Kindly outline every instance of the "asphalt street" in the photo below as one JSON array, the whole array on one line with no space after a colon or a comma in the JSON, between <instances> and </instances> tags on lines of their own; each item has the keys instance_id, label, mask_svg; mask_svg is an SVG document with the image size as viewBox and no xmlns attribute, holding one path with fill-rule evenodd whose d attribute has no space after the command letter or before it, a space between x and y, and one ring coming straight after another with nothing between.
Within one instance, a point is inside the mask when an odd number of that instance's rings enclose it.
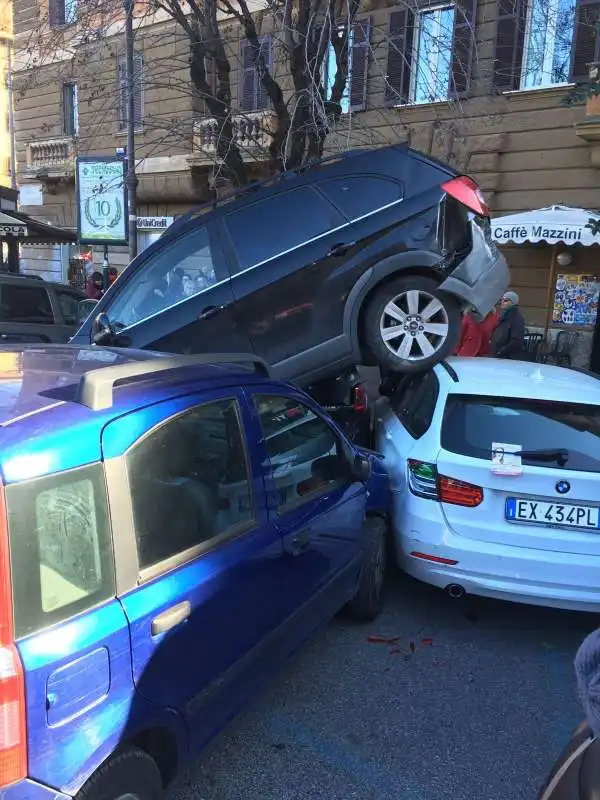
<instances>
[{"instance_id":1,"label":"asphalt street","mask_svg":"<svg viewBox=\"0 0 600 800\"><path fill-rule=\"evenodd\" d=\"M168 800L393 800L535 800L540 783L582 715L576 695L572 661L580 640L597 625L595 616L482 600L452 601L441 592L396 574L390 587L385 613L374 625L357 625L340 616L304 646L242 716L232 723L195 763L182 772Z\"/></svg>"}]
</instances>

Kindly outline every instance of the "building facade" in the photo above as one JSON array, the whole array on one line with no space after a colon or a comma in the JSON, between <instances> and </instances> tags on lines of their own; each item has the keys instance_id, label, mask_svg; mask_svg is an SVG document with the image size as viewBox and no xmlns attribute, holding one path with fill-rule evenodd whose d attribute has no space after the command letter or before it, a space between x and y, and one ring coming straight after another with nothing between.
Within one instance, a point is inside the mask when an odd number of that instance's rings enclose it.
<instances>
[{"instance_id":1,"label":"building facade","mask_svg":"<svg viewBox=\"0 0 600 800\"><path fill-rule=\"evenodd\" d=\"M407 141L411 146L442 159L473 176L481 185L495 217L557 204L593 210L600 207L600 109L572 93L577 84L589 81L591 64L600 60L600 2L593 0L457 0L445 3L408 0L394 5L384 0L362 0L351 38L349 82L342 101L342 116L332 125L325 145L329 151ZM122 23L107 27L100 42L77 41L78 19L85 0L51 0L19 0L15 7L16 48L26 49L41 15L45 36L72 31L72 46L35 68L22 62L14 77L20 86L15 95L17 157L23 209L60 226L76 226L74 161L77 154L112 154L125 143ZM208 185L216 149L217 127L191 89L188 64L189 42L172 20L146 14L136 19L135 73L136 154L138 161L138 213L149 227L140 236L141 248L156 237L159 227L208 196ZM261 176L267 170L271 108L248 53L248 43L235 21L223 19L222 23L231 72L235 132L252 178ZM552 296L551 248L545 243L504 247L528 325L544 329ZM261 17L261 43L267 64L284 90L291 85L284 59L278 57L280 37L267 16ZM570 271L589 276L600 274L600 247L557 246L569 251ZM29 269L64 278L64 261L39 249L25 260ZM327 53L322 80L326 94L334 75L334 56ZM127 253L115 249L110 263L125 265ZM589 324L582 332L589 356L593 331Z\"/></svg>"}]
</instances>

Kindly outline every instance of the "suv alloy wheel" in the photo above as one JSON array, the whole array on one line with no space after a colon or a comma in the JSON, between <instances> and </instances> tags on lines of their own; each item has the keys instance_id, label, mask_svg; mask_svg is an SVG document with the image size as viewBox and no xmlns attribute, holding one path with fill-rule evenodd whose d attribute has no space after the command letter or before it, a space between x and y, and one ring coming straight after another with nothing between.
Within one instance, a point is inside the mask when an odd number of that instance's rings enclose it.
<instances>
[{"instance_id":1,"label":"suv alloy wheel","mask_svg":"<svg viewBox=\"0 0 600 800\"><path fill-rule=\"evenodd\" d=\"M364 319L364 337L366 346L376 361L391 370L406 372L415 372L425 370L449 355L457 345L460 332L460 308L454 297L438 291L436 281L420 276L409 276L387 282L377 290L366 309Z\"/></svg>"}]
</instances>

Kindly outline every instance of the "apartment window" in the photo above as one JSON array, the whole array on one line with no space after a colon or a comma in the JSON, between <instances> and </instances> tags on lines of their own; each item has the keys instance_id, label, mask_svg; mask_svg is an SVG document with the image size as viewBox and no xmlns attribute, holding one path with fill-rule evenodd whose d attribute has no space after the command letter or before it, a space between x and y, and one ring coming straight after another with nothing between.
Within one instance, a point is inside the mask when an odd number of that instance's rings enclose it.
<instances>
[{"instance_id":1,"label":"apartment window","mask_svg":"<svg viewBox=\"0 0 600 800\"><path fill-rule=\"evenodd\" d=\"M388 55L385 94L386 105L398 105L412 103L425 103L455 99L469 95L474 49L477 0L461 0L461 2L432 5L416 13L407 7L390 14L388 36Z\"/></svg>"},{"instance_id":2,"label":"apartment window","mask_svg":"<svg viewBox=\"0 0 600 800\"><path fill-rule=\"evenodd\" d=\"M66 136L77 136L79 125L78 116L78 105L77 84L69 82L62 85L62 108L63 134Z\"/></svg>"},{"instance_id":3,"label":"apartment window","mask_svg":"<svg viewBox=\"0 0 600 800\"><path fill-rule=\"evenodd\" d=\"M367 78L370 44L370 17L353 23L348 32L348 69L346 82L340 102L341 110L343 114L353 111L358 111L366 109ZM334 85L338 67L335 49L330 42L325 56L323 68L325 98L330 101ZM346 29L344 25L338 29L338 36L342 38Z\"/></svg>"},{"instance_id":4,"label":"apartment window","mask_svg":"<svg viewBox=\"0 0 600 800\"><path fill-rule=\"evenodd\" d=\"M133 87L134 109L134 126L137 130L142 127L144 115L143 110L143 94L144 70L143 55L135 51L133 61ZM126 61L125 56L120 56L117 62L118 84L118 118L119 130L123 131L127 129L128 114Z\"/></svg>"},{"instance_id":5,"label":"apartment window","mask_svg":"<svg viewBox=\"0 0 600 800\"><path fill-rule=\"evenodd\" d=\"M49 0L49 22L51 26L66 25L75 23L77 18L77 0Z\"/></svg>"},{"instance_id":6,"label":"apartment window","mask_svg":"<svg viewBox=\"0 0 600 800\"><path fill-rule=\"evenodd\" d=\"M528 5L523 63L520 88L524 89L556 85L569 82L575 18L575 3L571 0L532 0Z\"/></svg>"},{"instance_id":7,"label":"apartment window","mask_svg":"<svg viewBox=\"0 0 600 800\"><path fill-rule=\"evenodd\" d=\"M600 3L593 0L499 0L494 69L494 85L498 91L511 91L564 84L568 82L585 82L589 79L588 64L600 60Z\"/></svg>"},{"instance_id":8,"label":"apartment window","mask_svg":"<svg viewBox=\"0 0 600 800\"><path fill-rule=\"evenodd\" d=\"M448 99L450 83L453 37L455 18L455 10L454 5L428 9L417 14L415 18L415 30L413 46L413 67L411 75L411 100L415 103L426 103Z\"/></svg>"},{"instance_id":9,"label":"apartment window","mask_svg":"<svg viewBox=\"0 0 600 800\"><path fill-rule=\"evenodd\" d=\"M269 107L269 98L260 78L255 51L249 42L245 41L242 44L242 57L239 105L241 111L246 112L260 111ZM261 55L268 70L272 69L272 46L270 37L264 37L259 40Z\"/></svg>"},{"instance_id":10,"label":"apartment window","mask_svg":"<svg viewBox=\"0 0 600 800\"><path fill-rule=\"evenodd\" d=\"M325 79L325 95L327 100L331 99L338 67L334 46L329 42L328 48L325 59L324 71ZM343 93L340 102L342 114L348 113L350 109L350 88L352 77L352 63L354 31L352 28L348 32L348 71L347 78ZM338 36L342 36L344 32L344 28L338 29Z\"/></svg>"}]
</instances>

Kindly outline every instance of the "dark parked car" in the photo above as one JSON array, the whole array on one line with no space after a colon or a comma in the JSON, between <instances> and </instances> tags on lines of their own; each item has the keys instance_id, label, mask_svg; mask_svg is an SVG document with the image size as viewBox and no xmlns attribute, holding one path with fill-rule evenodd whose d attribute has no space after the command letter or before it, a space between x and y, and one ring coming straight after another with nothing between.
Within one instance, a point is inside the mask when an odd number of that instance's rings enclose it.
<instances>
[{"instance_id":1,"label":"dark parked car","mask_svg":"<svg viewBox=\"0 0 600 800\"><path fill-rule=\"evenodd\" d=\"M97 305L98 315L87 320L73 341L128 346L178 353L252 350L275 368L275 375L305 384L328 377L357 363L378 364L397 371L421 370L439 361L455 347L459 333L461 309L469 304L482 314L489 312L509 283L508 265L491 239L488 209L475 182L441 163L403 145L370 150L354 150L242 189L216 203L194 210L177 220L159 240L135 259Z\"/></svg>"},{"instance_id":2,"label":"dark parked car","mask_svg":"<svg viewBox=\"0 0 600 800\"><path fill-rule=\"evenodd\" d=\"M17 342L28 343L65 343L76 331L80 321L79 312L79 303L86 298L84 293L63 284L44 281L34 276L24 276L0 273L0 344Z\"/></svg>"},{"instance_id":3,"label":"dark parked car","mask_svg":"<svg viewBox=\"0 0 600 800\"><path fill-rule=\"evenodd\" d=\"M157 353L65 345L23 346L1 349L3 358L19 365L19 376L1 396L0 507L0 798L10 800L159 800L179 765L205 745L318 627L345 606L359 622L373 621L381 607L391 493L385 465L375 455L356 448L306 394L270 378L268 368L253 355L161 356ZM237 360L254 364L255 372L244 368Z\"/></svg>"}]
</instances>

